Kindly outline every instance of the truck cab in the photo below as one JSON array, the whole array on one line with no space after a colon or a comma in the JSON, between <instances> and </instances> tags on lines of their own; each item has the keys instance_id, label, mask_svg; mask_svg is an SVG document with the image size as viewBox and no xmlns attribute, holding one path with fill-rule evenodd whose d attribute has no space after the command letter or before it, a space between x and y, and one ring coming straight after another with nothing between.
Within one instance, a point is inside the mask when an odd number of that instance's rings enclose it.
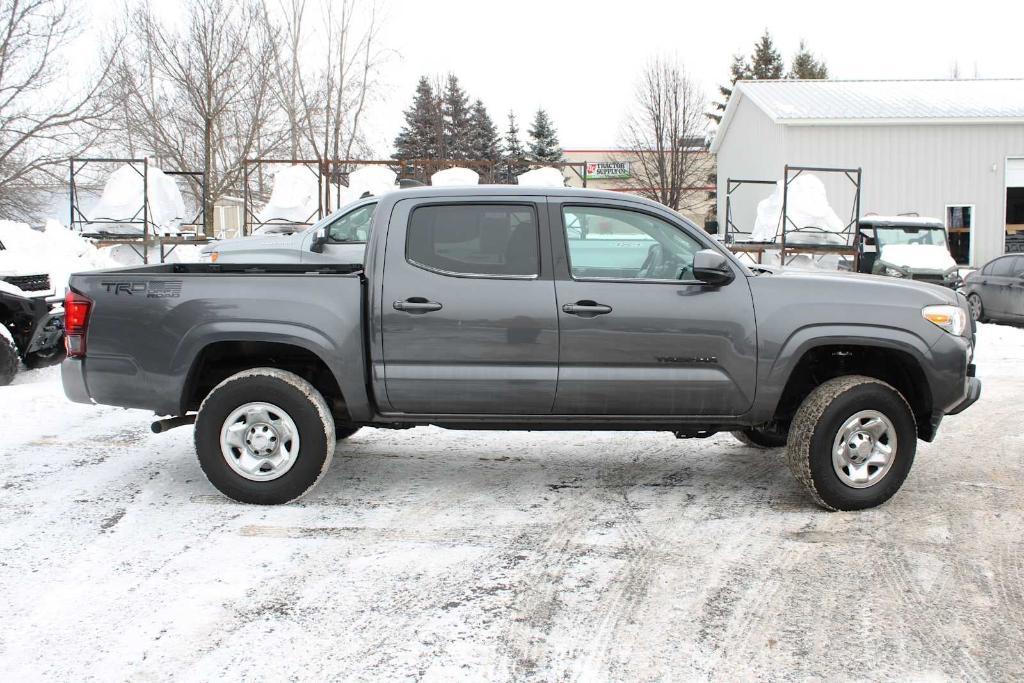
<instances>
[{"instance_id":1,"label":"truck cab","mask_svg":"<svg viewBox=\"0 0 1024 683\"><path fill-rule=\"evenodd\" d=\"M941 220L911 215L891 216L868 215L859 221L857 240L859 260L859 272L913 280L946 286L954 289L960 285L957 265L949 250L946 228Z\"/></svg>"}]
</instances>

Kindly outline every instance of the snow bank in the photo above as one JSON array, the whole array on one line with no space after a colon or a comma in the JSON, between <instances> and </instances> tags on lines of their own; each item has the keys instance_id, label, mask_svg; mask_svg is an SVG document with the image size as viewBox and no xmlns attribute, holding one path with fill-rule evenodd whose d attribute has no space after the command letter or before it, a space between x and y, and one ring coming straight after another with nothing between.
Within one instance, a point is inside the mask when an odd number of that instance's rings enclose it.
<instances>
[{"instance_id":1,"label":"snow bank","mask_svg":"<svg viewBox=\"0 0 1024 683\"><path fill-rule=\"evenodd\" d=\"M71 273L140 263L139 257L133 253L133 260L119 260L110 249L99 250L89 241L55 221L50 220L43 231L32 230L27 224L0 220L0 239L7 249L0 251L0 274L49 274L55 294L62 294Z\"/></svg>"},{"instance_id":2,"label":"snow bank","mask_svg":"<svg viewBox=\"0 0 1024 683\"><path fill-rule=\"evenodd\" d=\"M883 245L879 257L882 261L905 268L916 269L947 270L955 267L956 263L944 245L915 244L892 244L890 245Z\"/></svg>"},{"instance_id":3,"label":"snow bank","mask_svg":"<svg viewBox=\"0 0 1024 683\"><path fill-rule=\"evenodd\" d=\"M348 187L349 192L355 195L353 199L357 199L364 193L369 191L374 197L396 190L397 174L387 166L373 165L359 168L349 174Z\"/></svg>"},{"instance_id":4,"label":"snow bank","mask_svg":"<svg viewBox=\"0 0 1024 683\"><path fill-rule=\"evenodd\" d=\"M522 186L547 187L565 187L565 181L561 171L552 167L544 167L528 171L517 176L517 183Z\"/></svg>"},{"instance_id":5,"label":"snow bank","mask_svg":"<svg viewBox=\"0 0 1024 683\"><path fill-rule=\"evenodd\" d=\"M312 168L300 165L281 167L274 173L273 186L269 201L257 214L258 221L265 223L274 222L295 224L308 223L316 220L319 206L319 178ZM255 232L262 232L259 228Z\"/></svg>"},{"instance_id":6,"label":"snow bank","mask_svg":"<svg viewBox=\"0 0 1024 683\"><path fill-rule=\"evenodd\" d=\"M85 213L89 221L115 221L142 220L142 208L145 191L148 184L148 218L159 234L178 234L185 215L185 208L181 193L175 181L157 168L150 166L147 171L148 178L144 181L140 168L127 163L114 171L107 180L99 201ZM141 224L131 225L118 225L96 224L95 231L116 234L139 234L143 232Z\"/></svg>"},{"instance_id":7,"label":"snow bank","mask_svg":"<svg viewBox=\"0 0 1024 683\"><path fill-rule=\"evenodd\" d=\"M787 215L799 229L811 227L833 233L842 232L846 226L829 205L825 188L821 180L812 174L802 174L791 181L789 187ZM783 182L778 182L773 193L758 204L757 215L750 239L756 242L770 242L775 240L782 222ZM837 235L818 234L814 232L804 232L794 241L806 243L840 243L844 240Z\"/></svg>"},{"instance_id":8,"label":"snow bank","mask_svg":"<svg viewBox=\"0 0 1024 683\"><path fill-rule=\"evenodd\" d=\"M445 186L470 186L479 184L479 174L469 169L458 167L454 167L434 173L431 177L431 185L436 187Z\"/></svg>"}]
</instances>

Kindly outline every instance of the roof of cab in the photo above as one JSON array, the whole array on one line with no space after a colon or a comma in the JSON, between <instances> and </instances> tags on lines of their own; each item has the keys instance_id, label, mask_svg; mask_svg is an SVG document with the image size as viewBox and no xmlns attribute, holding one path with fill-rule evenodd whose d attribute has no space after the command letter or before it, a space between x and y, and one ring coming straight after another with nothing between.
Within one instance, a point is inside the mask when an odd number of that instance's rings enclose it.
<instances>
[{"instance_id":1,"label":"roof of cab","mask_svg":"<svg viewBox=\"0 0 1024 683\"><path fill-rule=\"evenodd\" d=\"M428 186L399 189L380 196L380 200L386 198L396 201L407 198L436 197L530 196L544 196L610 199L645 204L665 210L667 207L651 200L629 193L584 188L507 185L479 185L434 187Z\"/></svg>"}]
</instances>

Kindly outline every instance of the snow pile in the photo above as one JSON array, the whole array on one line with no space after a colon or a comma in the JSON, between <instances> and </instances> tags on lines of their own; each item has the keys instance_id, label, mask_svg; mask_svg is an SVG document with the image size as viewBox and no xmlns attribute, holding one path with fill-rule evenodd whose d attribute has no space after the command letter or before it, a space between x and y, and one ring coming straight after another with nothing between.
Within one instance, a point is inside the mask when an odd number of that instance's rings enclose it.
<instances>
[{"instance_id":1,"label":"snow pile","mask_svg":"<svg viewBox=\"0 0 1024 683\"><path fill-rule=\"evenodd\" d=\"M98 250L90 242L53 220L47 223L44 231L33 230L26 224L0 220L0 239L7 249L0 251L0 275L17 275L48 274L51 279L51 286L56 294L62 294L72 273L130 264L140 263L139 257L133 253L134 259L129 261L120 260L110 249Z\"/></svg>"},{"instance_id":2,"label":"snow pile","mask_svg":"<svg viewBox=\"0 0 1024 683\"><path fill-rule=\"evenodd\" d=\"M472 170L460 167L454 167L434 173L431 177L431 185L437 187L473 186L479 184L479 174Z\"/></svg>"},{"instance_id":3,"label":"snow pile","mask_svg":"<svg viewBox=\"0 0 1024 683\"><path fill-rule=\"evenodd\" d=\"M565 187L565 181L561 171L552 167L544 167L528 171L517 176L517 183L522 186L545 187Z\"/></svg>"},{"instance_id":4,"label":"snow pile","mask_svg":"<svg viewBox=\"0 0 1024 683\"><path fill-rule=\"evenodd\" d=\"M257 219L264 224L273 222L289 224L297 224L308 223L316 219L319 208L319 179L316 173L308 167L300 165L281 167L274 174L273 186L269 202L257 213ZM255 232L262 232L260 228Z\"/></svg>"},{"instance_id":5,"label":"snow pile","mask_svg":"<svg viewBox=\"0 0 1024 683\"><path fill-rule=\"evenodd\" d=\"M348 190L355 195L353 199L357 199L364 193L369 191L374 197L396 190L397 173L385 166L375 165L360 168L350 173L348 181Z\"/></svg>"},{"instance_id":6,"label":"snow pile","mask_svg":"<svg viewBox=\"0 0 1024 683\"><path fill-rule=\"evenodd\" d=\"M840 233L847 227L829 205L824 184L819 178L811 174L803 174L790 181L788 197L787 214L792 223L786 226L791 231L794 225L798 228L814 228L833 233ZM782 220L783 183L778 182L773 193L758 204L757 215L750 239L755 242L772 242L776 240ZM825 244L845 242L841 237L809 231L803 232L792 241L800 243Z\"/></svg>"},{"instance_id":7,"label":"snow pile","mask_svg":"<svg viewBox=\"0 0 1024 683\"><path fill-rule=\"evenodd\" d=\"M955 267L956 263L945 246L941 245L919 244L892 244L883 245L879 257L882 261L897 266L910 269L947 270Z\"/></svg>"},{"instance_id":8,"label":"snow pile","mask_svg":"<svg viewBox=\"0 0 1024 683\"><path fill-rule=\"evenodd\" d=\"M178 234L181 223L185 216L185 208L181 193L174 180L155 167L148 167L146 180L142 177L141 169L126 163L111 174L105 185L100 199L86 214L89 221L142 221L144 196L148 185L148 219L160 234ZM127 225L96 224L95 231L116 234L142 234L142 223Z\"/></svg>"}]
</instances>

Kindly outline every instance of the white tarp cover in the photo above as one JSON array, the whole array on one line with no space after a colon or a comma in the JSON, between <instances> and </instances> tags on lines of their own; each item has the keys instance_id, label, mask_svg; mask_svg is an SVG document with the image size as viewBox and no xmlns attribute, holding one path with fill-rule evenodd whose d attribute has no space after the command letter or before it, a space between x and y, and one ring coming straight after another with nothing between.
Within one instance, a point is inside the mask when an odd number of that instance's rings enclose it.
<instances>
[{"instance_id":1,"label":"white tarp cover","mask_svg":"<svg viewBox=\"0 0 1024 683\"><path fill-rule=\"evenodd\" d=\"M318 176L314 169L300 165L280 167L274 174L271 195L267 203L257 214L258 221L262 223L272 223L297 224L314 222L317 218L320 186Z\"/></svg>"},{"instance_id":2,"label":"white tarp cover","mask_svg":"<svg viewBox=\"0 0 1024 683\"><path fill-rule=\"evenodd\" d=\"M883 245L879 256L880 260L893 265L911 269L920 269L946 271L957 265L946 247L942 245L916 244L891 244Z\"/></svg>"},{"instance_id":3,"label":"white tarp cover","mask_svg":"<svg viewBox=\"0 0 1024 683\"><path fill-rule=\"evenodd\" d=\"M544 167L528 171L517 176L517 183L524 186L545 187L565 187L565 181L561 171L552 167Z\"/></svg>"},{"instance_id":4,"label":"white tarp cover","mask_svg":"<svg viewBox=\"0 0 1024 683\"><path fill-rule=\"evenodd\" d=\"M357 200L367 191L374 196L379 196L397 189L397 174L386 166L375 165L361 167L353 171L349 175L347 187L336 188L332 185L332 196L336 195L334 205L340 207Z\"/></svg>"},{"instance_id":5,"label":"white tarp cover","mask_svg":"<svg viewBox=\"0 0 1024 683\"><path fill-rule=\"evenodd\" d=\"M458 167L454 167L434 173L431 177L431 186L466 186L477 185L479 182L479 174L470 169Z\"/></svg>"},{"instance_id":6,"label":"white tarp cover","mask_svg":"<svg viewBox=\"0 0 1024 683\"><path fill-rule=\"evenodd\" d=\"M825 188L821 180L812 174L804 173L790 181L787 203L787 215L796 227L801 229L811 227L834 233L842 232L846 227L844 223L829 205ZM757 215L750 239L755 242L773 242L778 234L782 219L783 183L778 182L773 193L758 204ZM841 238L808 231L791 240L797 243L824 243L841 242ZM787 229L792 231L793 225L788 224Z\"/></svg>"},{"instance_id":7,"label":"white tarp cover","mask_svg":"<svg viewBox=\"0 0 1024 683\"><path fill-rule=\"evenodd\" d=\"M176 182L157 168L150 166L147 170L147 178L145 182L139 166L125 164L113 172L107 180L99 201L85 213L89 221L120 221L137 220L141 223L124 225L98 224L94 230L116 234L142 234L142 209L145 190L148 184L148 219L160 234L178 234L181 222L185 219L185 208L183 198Z\"/></svg>"}]
</instances>

